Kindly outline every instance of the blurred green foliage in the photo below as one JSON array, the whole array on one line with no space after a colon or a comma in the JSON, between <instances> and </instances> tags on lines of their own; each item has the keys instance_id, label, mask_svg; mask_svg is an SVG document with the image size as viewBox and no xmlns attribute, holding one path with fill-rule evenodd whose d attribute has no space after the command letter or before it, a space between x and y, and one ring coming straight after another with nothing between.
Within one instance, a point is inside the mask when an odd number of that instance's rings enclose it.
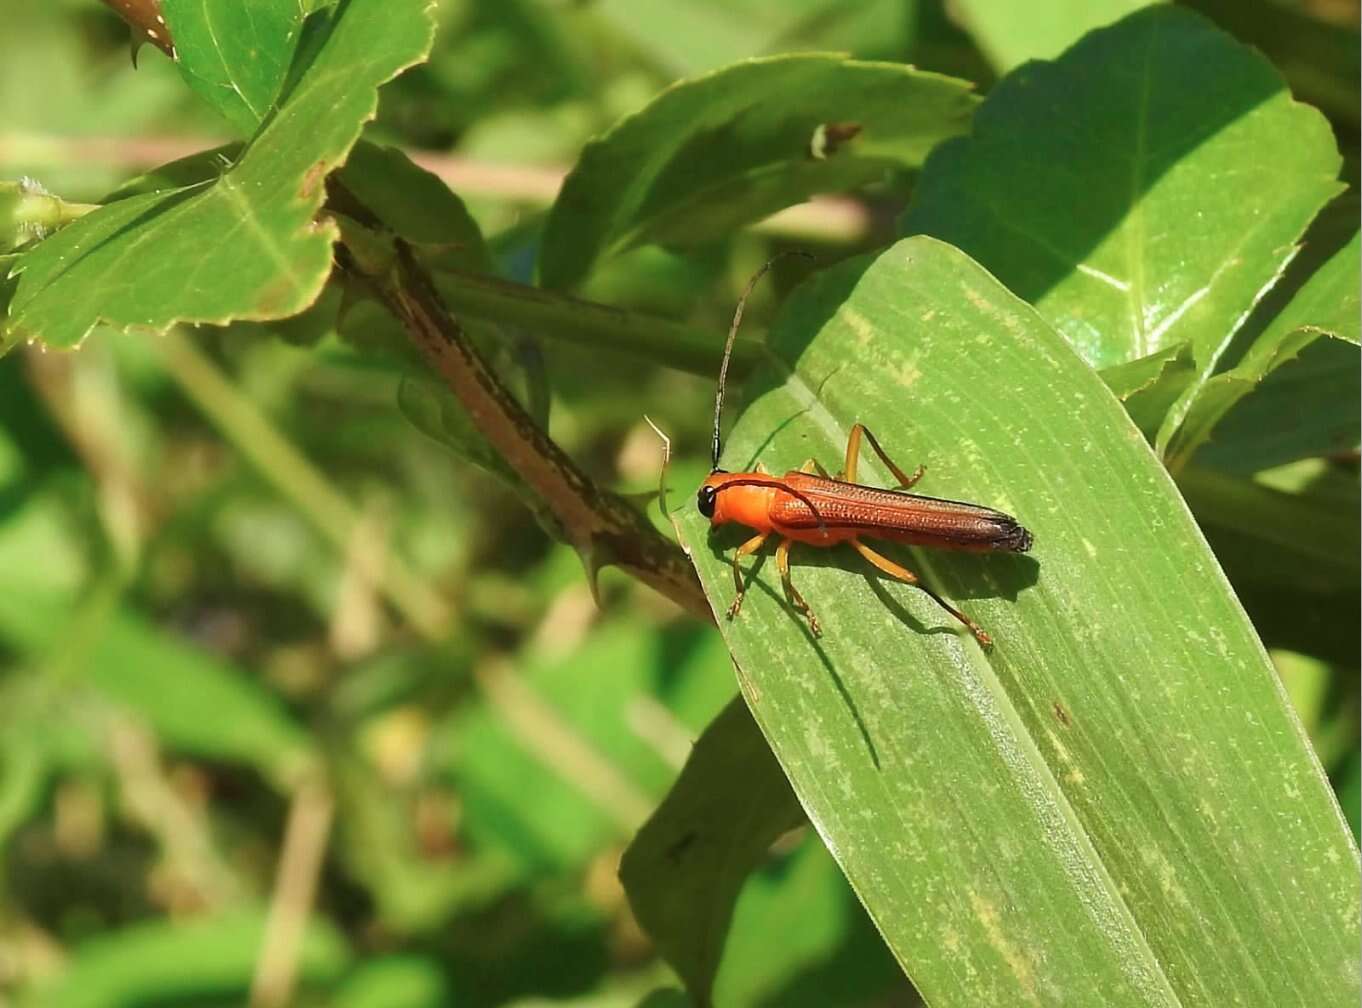
<instances>
[{"instance_id":1,"label":"blurred green foliage","mask_svg":"<svg viewBox=\"0 0 1362 1008\"><path fill-rule=\"evenodd\" d=\"M737 693L726 650L714 632L607 568L598 609L573 551L553 540L512 481L489 475L418 388L358 307L339 324L373 337L366 343L336 334L336 303L321 306L283 324L238 323L169 342L103 330L74 355L22 348L0 359L0 1005L221 1005L269 1002L268 909L290 905L291 866L312 864L315 908L285 970L294 1005L389 1006L685 1003L676 979L633 919L616 873L622 851L674 782L696 738ZM488 249L430 249L432 255L488 257L503 278L531 280L549 208L540 183L574 164L587 143L678 80L751 56L818 50L907 63L990 87L1018 58L989 41L988 3L961 3L963 28L939 0L664 0L646 3L447 0L436 7L438 29L430 58L384 88L370 140L441 156ZM0 1L0 179L30 175L71 203L97 202L144 170L248 132L249 116L233 104L222 119L160 54L144 46L132 70L126 26L95 0ZM1356 529L1356 459L1296 462L1257 476L1240 451L1222 472L1183 484L1190 503L1234 501L1204 528L1264 639L1357 834L1359 790L1356 564L1338 563L1318 516ZM918 1001L822 843L807 827L778 841L742 889L713 988L718 1005L912 1005ZM497 361L528 400L543 398L553 436L601 485L636 494L655 489L660 457L645 411L674 437L670 487L683 497L705 467L712 379L529 334ZM739 286L775 244L800 243L837 258L888 242L912 179L869 189L854 227L735 233L674 252L646 245L602 262L579 293L720 337ZM1352 178L1357 173L1356 9L1350 2L1194 4L1273 59L1300 96L1325 108ZM754 296L748 324L759 331L791 279ZM1253 394L1231 418L1250 445L1263 429ZM1280 530L1266 559L1240 502ZM1044 39L1050 57L1091 24L1079 18L1069 39ZM1344 367L1302 356L1295 369Z\"/></svg>"}]
</instances>

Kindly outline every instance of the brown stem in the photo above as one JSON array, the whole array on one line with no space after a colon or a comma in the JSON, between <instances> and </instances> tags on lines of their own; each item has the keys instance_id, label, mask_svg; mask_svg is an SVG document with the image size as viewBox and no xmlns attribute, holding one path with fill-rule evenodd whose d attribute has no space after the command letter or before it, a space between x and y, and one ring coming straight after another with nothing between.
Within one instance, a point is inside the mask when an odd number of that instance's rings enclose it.
<instances>
[{"instance_id":1,"label":"brown stem","mask_svg":"<svg viewBox=\"0 0 1362 1008\"><path fill-rule=\"evenodd\" d=\"M176 55L173 41L161 10L160 0L104 0L104 3L117 13L130 25L134 32L134 46L149 41L173 59Z\"/></svg>"},{"instance_id":2,"label":"brown stem","mask_svg":"<svg viewBox=\"0 0 1362 1008\"><path fill-rule=\"evenodd\" d=\"M368 277L377 283L379 296L406 330L428 364L442 377L481 432L554 514L572 545L585 557L594 583L594 570L609 563L618 566L689 612L710 621L713 617L694 570L680 548L659 534L639 511L619 496L600 490L532 419L479 356L406 244L398 241L396 261L384 278Z\"/></svg>"},{"instance_id":3,"label":"brown stem","mask_svg":"<svg viewBox=\"0 0 1362 1008\"><path fill-rule=\"evenodd\" d=\"M308 919L312 909L328 843L333 813L333 800L329 787L320 779L310 779L299 785L290 806L281 855L249 999L250 1008L277 1008L291 1003Z\"/></svg>"}]
</instances>

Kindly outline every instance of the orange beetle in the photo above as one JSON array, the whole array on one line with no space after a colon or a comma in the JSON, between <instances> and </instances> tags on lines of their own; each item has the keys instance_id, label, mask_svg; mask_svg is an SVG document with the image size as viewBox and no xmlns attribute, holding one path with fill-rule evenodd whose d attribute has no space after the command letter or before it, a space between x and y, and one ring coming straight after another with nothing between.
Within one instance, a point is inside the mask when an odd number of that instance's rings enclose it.
<instances>
[{"instance_id":1,"label":"orange beetle","mask_svg":"<svg viewBox=\"0 0 1362 1008\"><path fill-rule=\"evenodd\" d=\"M790 580L789 551L794 541L825 548L845 541L884 574L921 589L972 632L982 646L991 647L991 637L976 623L919 581L917 575L864 544L863 537L948 550L980 553L1029 551L1033 535L1010 515L979 505L906 493L924 474L921 465L910 477L888 457L873 434L859 422L850 431L843 470L833 479L814 459L780 477L766 472L759 462L752 472L730 473L719 468L722 398L732 347L746 299L773 259L753 277L740 299L726 345L716 394L711 471L697 493L697 509L716 526L732 522L747 526L757 533L736 549L732 558L736 595L726 614L732 619L740 610L745 591L739 559L758 550L772 534L778 536L777 565L789 603L807 618L812 634L821 633L816 616ZM862 437L900 482L893 491L855 483Z\"/></svg>"}]
</instances>

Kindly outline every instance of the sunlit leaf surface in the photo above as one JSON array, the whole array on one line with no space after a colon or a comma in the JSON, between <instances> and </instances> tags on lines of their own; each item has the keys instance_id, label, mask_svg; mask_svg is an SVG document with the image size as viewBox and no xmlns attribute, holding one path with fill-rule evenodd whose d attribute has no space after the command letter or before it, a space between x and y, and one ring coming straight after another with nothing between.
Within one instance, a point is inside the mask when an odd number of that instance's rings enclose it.
<instances>
[{"instance_id":1,"label":"sunlit leaf surface","mask_svg":"<svg viewBox=\"0 0 1362 1008\"><path fill-rule=\"evenodd\" d=\"M273 107L290 64L305 13L304 4L274 0L163 0L162 9L176 46L177 64L187 84L245 135L253 133Z\"/></svg>"},{"instance_id":2,"label":"sunlit leaf surface","mask_svg":"<svg viewBox=\"0 0 1362 1008\"><path fill-rule=\"evenodd\" d=\"M986 557L887 549L984 625L998 641L987 654L921 592L873 578L851 550L796 549L794 577L823 622L817 641L783 600L772 563L761 571L737 620L719 621L740 668L743 693L816 826L916 985L933 1005L1056 1003L1109 1005L1342 1004L1357 998L1357 855L1331 792L1254 633L1169 478L1111 393L1042 318L956 249L919 237L824 273L795 292L775 328L772 358L725 451L727 469L745 469L759 459L779 473L814 455L835 469L852 423L867 423L905 466L926 462L922 493L994 505L1018 516L1036 536L1030 556ZM733 592L726 555L743 537L688 512L682 528L712 602L722 614ZM884 485L883 467L865 463L861 477Z\"/></svg>"},{"instance_id":3,"label":"sunlit leaf surface","mask_svg":"<svg viewBox=\"0 0 1362 1008\"><path fill-rule=\"evenodd\" d=\"M1212 433L1221 419L1230 420L1242 399L1244 409L1213 454L1233 464L1246 456L1264 467L1311 455L1350 450L1358 444L1359 282L1359 240L1356 233L1350 242L1322 266L1274 319L1233 369L1211 378L1193 402L1168 451L1172 462L1185 461Z\"/></svg>"},{"instance_id":4,"label":"sunlit leaf surface","mask_svg":"<svg viewBox=\"0 0 1362 1008\"><path fill-rule=\"evenodd\" d=\"M855 61L829 55L810 54L750 60L669 88L645 108L588 145L559 195L545 231L539 271L545 286L563 288L577 286L598 260L643 242L686 244L726 237L730 232L817 193L842 191L883 179L891 170L918 167L936 142L963 132L977 103L967 82L894 64Z\"/></svg>"},{"instance_id":5,"label":"sunlit leaf surface","mask_svg":"<svg viewBox=\"0 0 1362 1008\"><path fill-rule=\"evenodd\" d=\"M0 350L26 340L57 346L74 346L99 323L161 331L176 322L225 323L233 319L268 319L292 316L314 300L330 271L334 227L316 221L327 173L342 161L376 106L376 87L422 56L431 43L432 26L424 4L417 1L355 0L338 10L310 65L283 104L235 162L225 163L214 182L123 199L89 215L46 241L19 261L20 276Z\"/></svg>"},{"instance_id":6,"label":"sunlit leaf surface","mask_svg":"<svg viewBox=\"0 0 1362 1008\"><path fill-rule=\"evenodd\" d=\"M1159 4L1085 37L1054 62L1026 64L1003 80L981 107L969 137L945 144L931 156L904 222L905 233L930 233L964 249L1042 314L1095 367L1124 363L1187 342L1202 381L1257 298L1285 267L1311 218L1337 190L1340 159L1327 122L1314 110L1293 101L1281 77L1263 57L1187 10Z\"/></svg>"}]
</instances>

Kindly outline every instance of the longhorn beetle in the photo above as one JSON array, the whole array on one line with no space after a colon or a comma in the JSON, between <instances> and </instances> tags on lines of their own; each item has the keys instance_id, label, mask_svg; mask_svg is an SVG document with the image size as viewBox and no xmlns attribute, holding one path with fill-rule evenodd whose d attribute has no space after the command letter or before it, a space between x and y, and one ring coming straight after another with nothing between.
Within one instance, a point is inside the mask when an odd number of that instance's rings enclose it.
<instances>
[{"instance_id":1,"label":"longhorn beetle","mask_svg":"<svg viewBox=\"0 0 1362 1008\"><path fill-rule=\"evenodd\" d=\"M889 458L871 431L859 422L851 427L843 468L834 479L814 458L782 476L768 473L759 461L751 472L730 473L720 468L722 403L732 349L747 297L778 256L769 261L752 277L738 302L723 355L715 400L711 472L698 491L697 508L715 527L732 521L757 531L731 556L736 594L726 616L731 619L739 613L746 589L738 560L757 551L772 534L778 536L777 565L789 604L806 618L813 636L821 634L816 616L790 580L789 553L794 541L825 548L845 541L883 573L896 580L919 588L970 630L982 646L991 648L992 640L980 626L919 581L914 573L864 544L863 537L961 552L1026 552L1032 546L1032 534L1010 515L976 504L933 498L902 492L914 486L925 472L921 465L910 476ZM863 438L900 483L893 491L856 483L861 443Z\"/></svg>"}]
</instances>

